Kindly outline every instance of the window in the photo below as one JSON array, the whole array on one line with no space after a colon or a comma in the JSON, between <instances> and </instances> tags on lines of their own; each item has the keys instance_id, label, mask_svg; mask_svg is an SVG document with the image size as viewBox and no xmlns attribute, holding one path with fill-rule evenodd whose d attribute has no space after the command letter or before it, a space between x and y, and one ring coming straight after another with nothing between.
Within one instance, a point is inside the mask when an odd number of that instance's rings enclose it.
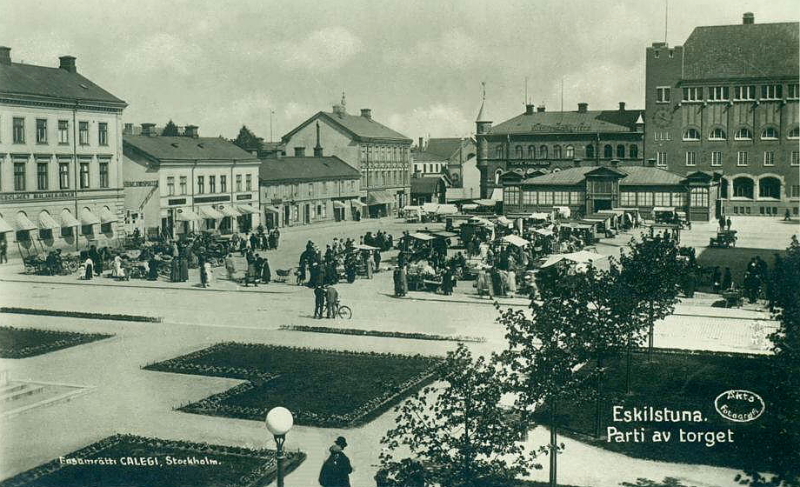
<instances>
[{"instance_id":1,"label":"window","mask_svg":"<svg viewBox=\"0 0 800 487\"><path fill-rule=\"evenodd\" d=\"M658 152L657 155L657 165L662 167L666 167L667 165L667 153L665 152Z\"/></svg>"},{"instance_id":2,"label":"window","mask_svg":"<svg viewBox=\"0 0 800 487\"><path fill-rule=\"evenodd\" d=\"M686 166L695 166L696 164L696 152L692 151L687 151L686 154L686 161L685 159Z\"/></svg>"},{"instance_id":3,"label":"window","mask_svg":"<svg viewBox=\"0 0 800 487\"><path fill-rule=\"evenodd\" d=\"M709 139L712 140L725 140L727 139L727 135L724 129L718 127L712 130Z\"/></svg>"},{"instance_id":4,"label":"window","mask_svg":"<svg viewBox=\"0 0 800 487\"><path fill-rule=\"evenodd\" d=\"M737 154L737 166L747 166L748 164L748 153L745 151L738 151Z\"/></svg>"},{"instance_id":5,"label":"window","mask_svg":"<svg viewBox=\"0 0 800 487\"><path fill-rule=\"evenodd\" d=\"M654 206L670 206L670 199L671 193L667 192L654 192Z\"/></svg>"},{"instance_id":6,"label":"window","mask_svg":"<svg viewBox=\"0 0 800 487\"><path fill-rule=\"evenodd\" d=\"M690 88L683 88L683 101L688 102L699 101L703 100L703 87L692 87Z\"/></svg>"},{"instance_id":7,"label":"window","mask_svg":"<svg viewBox=\"0 0 800 487\"><path fill-rule=\"evenodd\" d=\"M774 177L764 177L759 180L759 198L766 198L781 199L781 184L780 180Z\"/></svg>"},{"instance_id":8,"label":"window","mask_svg":"<svg viewBox=\"0 0 800 487\"><path fill-rule=\"evenodd\" d=\"M552 205L553 203L553 192L551 191L543 191L539 192L539 204L542 205Z\"/></svg>"},{"instance_id":9,"label":"window","mask_svg":"<svg viewBox=\"0 0 800 487\"><path fill-rule=\"evenodd\" d=\"M236 192L241 192L242 190L242 176L241 174L237 174L236 177Z\"/></svg>"},{"instance_id":10,"label":"window","mask_svg":"<svg viewBox=\"0 0 800 487\"><path fill-rule=\"evenodd\" d=\"M175 180L174 176L168 176L166 186L167 184L167 195L172 197L175 193Z\"/></svg>"},{"instance_id":11,"label":"window","mask_svg":"<svg viewBox=\"0 0 800 487\"><path fill-rule=\"evenodd\" d=\"M70 185L70 164L67 162L59 162L59 189L69 189Z\"/></svg>"},{"instance_id":12,"label":"window","mask_svg":"<svg viewBox=\"0 0 800 487\"><path fill-rule=\"evenodd\" d=\"M89 122L79 122L79 145L89 145Z\"/></svg>"},{"instance_id":13,"label":"window","mask_svg":"<svg viewBox=\"0 0 800 487\"><path fill-rule=\"evenodd\" d=\"M638 206L653 206L653 192L638 192L637 195L638 202Z\"/></svg>"},{"instance_id":14,"label":"window","mask_svg":"<svg viewBox=\"0 0 800 487\"><path fill-rule=\"evenodd\" d=\"M712 151L711 154L711 166L721 166L722 164L722 152L720 151Z\"/></svg>"},{"instance_id":15,"label":"window","mask_svg":"<svg viewBox=\"0 0 800 487\"><path fill-rule=\"evenodd\" d=\"M527 158L530 159L535 159L536 155L536 153L535 146L531 145L530 144L527 148Z\"/></svg>"},{"instance_id":16,"label":"window","mask_svg":"<svg viewBox=\"0 0 800 487\"><path fill-rule=\"evenodd\" d=\"M709 101L726 101L730 99L729 92L729 87L725 86L718 86L714 87L709 87Z\"/></svg>"},{"instance_id":17,"label":"window","mask_svg":"<svg viewBox=\"0 0 800 487\"><path fill-rule=\"evenodd\" d=\"M101 146L108 146L108 124L104 122L100 122L98 125L98 144Z\"/></svg>"},{"instance_id":18,"label":"window","mask_svg":"<svg viewBox=\"0 0 800 487\"><path fill-rule=\"evenodd\" d=\"M788 138L791 139L796 139L800 138L800 127L795 126L795 127L789 130L788 134Z\"/></svg>"},{"instance_id":19,"label":"window","mask_svg":"<svg viewBox=\"0 0 800 487\"><path fill-rule=\"evenodd\" d=\"M691 188L690 193L690 206L695 207L709 207L709 188Z\"/></svg>"},{"instance_id":20,"label":"window","mask_svg":"<svg viewBox=\"0 0 800 487\"><path fill-rule=\"evenodd\" d=\"M80 186L79 184L80 189L86 189L90 187L90 166L89 162L80 162L80 169L79 173L80 179Z\"/></svg>"},{"instance_id":21,"label":"window","mask_svg":"<svg viewBox=\"0 0 800 487\"><path fill-rule=\"evenodd\" d=\"M216 193L216 176L211 175L213 176L209 176L209 193Z\"/></svg>"},{"instance_id":22,"label":"window","mask_svg":"<svg viewBox=\"0 0 800 487\"><path fill-rule=\"evenodd\" d=\"M47 144L47 119L36 119L36 144Z\"/></svg>"},{"instance_id":23,"label":"window","mask_svg":"<svg viewBox=\"0 0 800 487\"><path fill-rule=\"evenodd\" d=\"M764 140L777 140L778 138L778 132L776 128L772 127L766 127L762 130L761 135L761 139Z\"/></svg>"},{"instance_id":24,"label":"window","mask_svg":"<svg viewBox=\"0 0 800 487\"><path fill-rule=\"evenodd\" d=\"M621 191L620 194L620 205L624 207L636 207L636 193L629 191Z\"/></svg>"},{"instance_id":25,"label":"window","mask_svg":"<svg viewBox=\"0 0 800 487\"><path fill-rule=\"evenodd\" d=\"M205 180L204 176L198 176L197 179L197 194L204 194L205 192Z\"/></svg>"},{"instance_id":26,"label":"window","mask_svg":"<svg viewBox=\"0 0 800 487\"><path fill-rule=\"evenodd\" d=\"M562 157L562 149L560 145L555 145L554 148L553 158L556 159L561 159Z\"/></svg>"},{"instance_id":27,"label":"window","mask_svg":"<svg viewBox=\"0 0 800 487\"><path fill-rule=\"evenodd\" d=\"M683 140L690 141L699 141L700 139L700 131L695 128L688 128L684 134Z\"/></svg>"},{"instance_id":28,"label":"window","mask_svg":"<svg viewBox=\"0 0 800 487\"><path fill-rule=\"evenodd\" d=\"M539 156L541 159L545 159L548 158L548 150L547 146L543 145L541 145L539 149Z\"/></svg>"},{"instance_id":29,"label":"window","mask_svg":"<svg viewBox=\"0 0 800 487\"><path fill-rule=\"evenodd\" d=\"M498 159L502 159L504 156L504 152L503 147L504 146L500 145L496 147L496 158Z\"/></svg>"},{"instance_id":30,"label":"window","mask_svg":"<svg viewBox=\"0 0 800 487\"><path fill-rule=\"evenodd\" d=\"M58 144L69 144L69 120L58 120Z\"/></svg>"},{"instance_id":31,"label":"window","mask_svg":"<svg viewBox=\"0 0 800 487\"><path fill-rule=\"evenodd\" d=\"M37 165L37 190L43 191L48 189L48 162L38 162Z\"/></svg>"},{"instance_id":32,"label":"window","mask_svg":"<svg viewBox=\"0 0 800 487\"><path fill-rule=\"evenodd\" d=\"M247 174L246 177L246 191L252 191L252 176L251 174Z\"/></svg>"},{"instance_id":33,"label":"window","mask_svg":"<svg viewBox=\"0 0 800 487\"><path fill-rule=\"evenodd\" d=\"M775 155L774 151L765 151L764 154L763 162L764 166L774 166L774 163Z\"/></svg>"},{"instance_id":34,"label":"window","mask_svg":"<svg viewBox=\"0 0 800 487\"><path fill-rule=\"evenodd\" d=\"M554 194L553 204L558 205L569 205L569 191L555 191Z\"/></svg>"},{"instance_id":35,"label":"window","mask_svg":"<svg viewBox=\"0 0 800 487\"><path fill-rule=\"evenodd\" d=\"M672 206L677 207L681 207L686 206L686 193L680 192L673 192L672 195Z\"/></svg>"},{"instance_id":36,"label":"window","mask_svg":"<svg viewBox=\"0 0 800 487\"><path fill-rule=\"evenodd\" d=\"M735 134L735 140L752 140L752 132L749 128L745 127L741 127Z\"/></svg>"},{"instance_id":37,"label":"window","mask_svg":"<svg viewBox=\"0 0 800 487\"><path fill-rule=\"evenodd\" d=\"M622 160L625 156L625 146L622 144L618 144L616 150L616 157Z\"/></svg>"},{"instance_id":38,"label":"window","mask_svg":"<svg viewBox=\"0 0 800 487\"><path fill-rule=\"evenodd\" d=\"M593 159L594 157L595 152L594 147L593 145L587 145L585 149L587 159Z\"/></svg>"},{"instance_id":39,"label":"window","mask_svg":"<svg viewBox=\"0 0 800 487\"><path fill-rule=\"evenodd\" d=\"M736 197L752 199L754 192L754 183L752 179L748 177L738 177L733 180L733 196Z\"/></svg>"},{"instance_id":40,"label":"window","mask_svg":"<svg viewBox=\"0 0 800 487\"><path fill-rule=\"evenodd\" d=\"M526 206L536 205L537 203L537 192L535 191L524 191L523 194L523 199L522 204Z\"/></svg>"},{"instance_id":41,"label":"window","mask_svg":"<svg viewBox=\"0 0 800 487\"><path fill-rule=\"evenodd\" d=\"M632 159L637 159L638 157L638 146L634 144L631 144L629 148L629 157Z\"/></svg>"},{"instance_id":42,"label":"window","mask_svg":"<svg viewBox=\"0 0 800 487\"><path fill-rule=\"evenodd\" d=\"M571 193L570 191L571 204L578 204L582 205L584 202L583 193L579 191L572 191Z\"/></svg>"},{"instance_id":43,"label":"window","mask_svg":"<svg viewBox=\"0 0 800 487\"><path fill-rule=\"evenodd\" d=\"M734 89L734 100L755 100L756 96L756 86L736 86Z\"/></svg>"},{"instance_id":44,"label":"window","mask_svg":"<svg viewBox=\"0 0 800 487\"><path fill-rule=\"evenodd\" d=\"M221 175L220 178L220 192L222 193L226 193L227 191L227 179L226 175Z\"/></svg>"},{"instance_id":45,"label":"window","mask_svg":"<svg viewBox=\"0 0 800 487\"><path fill-rule=\"evenodd\" d=\"M613 149L611 145L607 144L604 147L604 158L608 158L609 159L613 157Z\"/></svg>"},{"instance_id":46,"label":"window","mask_svg":"<svg viewBox=\"0 0 800 487\"><path fill-rule=\"evenodd\" d=\"M592 181L592 189L595 194L611 194L613 191L613 185L612 181L604 181L601 180L597 181Z\"/></svg>"},{"instance_id":47,"label":"window","mask_svg":"<svg viewBox=\"0 0 800 487\"><path fill-rule=\"evenodd\" d=\"M25 122L24 118L14 117L13 120L13 143L21 144L25 144Z\"/></svg>"},{"instance_id":48,"label":"window","mask_svg":"<svg viewBox=\"0 0 800 487\"><path fill-rule=\"evenodd\" d=\"M761 91L761 99L767 99L765 100L774 99L778 99L782 98L782 85L777 84L775 85L763 85Z\"/></svg>"},{"instance_id":49,"label":"window","mask_svg":"<svg viewBox=\"0 0 800 487\"><path fill-rule=\"evenodd\" d=\"M14 162L14 191L25 191L26 187L25 168L25 163L19 162Z\"/></svg>"},{"instance_id":50,"label":"window","mask_svg":"<svg viewBox=\"0 0 800 487\"><path fill-rule=\"evenodd\" d=\"M574 150L574 146L570 145L567 145L566 148L565 152L566 154L565 155L567 159L573 159L575 156Z\"/></svg>"},{"instance_id":51,"label":"window","mask_svg":"<svg viewBox=\"0 0 800 487\"><path fill-rule=\"evenodd\" d=\"M800 185L792 185L791 188L791 195L789 195L793 198L800 198Z\"/></svg>"},{"instance_id":52,"label":"window","mask_svg":"<svg viewBox=\"0 0 800 487\"><path fill-rule=\"evenodd\" d=\"M517 159L522 159L523 157L523 149L521 145L517 145L515 148L515 155Z\"/></svg>"},{"instance_id":53,"label":"window","mask_svg":"<svg viewBox=\"0 0 800 487\"><path fill-rule=\"evenodd\" d=\"M109 188L109 161L99 161L99 182L100 188Z\"/></svg>"},{"instance_id":54,"label":"window","mask_svg":"<svg viewBox=\"0 0 800 487\"><path fill-rule=\"evenodd\" d=\"M504 206L519 206L519 199L520 191L518 187L506 187L503 192Z\"/></svg>"},{"instance_id":55,"label":"window","mask_svg":"<svg viewBox=\"0 0 800 487\"><path fill-rule=\"evenodd\" d=\"M187 188L188 184L187 177L185 176L180 176L179 180L180 182L180 194L183 195L187 195Z\"/></svg>"},{"instance_id":56,"label":"window","mask_svg":"<svg viewBox=\"0 0 800 487\"><path fill-rule=\"evenodd\" d=\"M670 87L656 87L656 103L670 103L670 98L671 91Z\"/></svg>"},{"instance_id":57,"label":"window","mask_svg":"<svg viewBox=\"0 0 800 487\"><path fill-rule=\"evenodd\" d=\"M787 98L790 99L796 99L800 98L800 84L796 83L792 84L788 84L788 94Z\"/></svg>"},{"instance_id":58,"label":"window","mask_svg":"<svg viewBox=\"0 0 800 487\"><path fill-rule=\"evenodd\" d=\"M790 165L793 166L800 166L800 151L792 151L790 161Z\"/></svg>"}]
</instances>

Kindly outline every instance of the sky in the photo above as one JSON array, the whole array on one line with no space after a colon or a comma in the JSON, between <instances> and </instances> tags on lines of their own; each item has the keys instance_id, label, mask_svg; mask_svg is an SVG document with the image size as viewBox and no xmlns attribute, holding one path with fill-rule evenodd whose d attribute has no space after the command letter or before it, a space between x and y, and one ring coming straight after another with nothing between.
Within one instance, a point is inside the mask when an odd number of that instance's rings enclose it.
<instances>
[{"instance_id":1,"label":"sky","mask_svg":"<svg viewBox=\"0 0 800 487\"><path fill-rule=\"evenodd\" d=\"M163 124L171 118L177 125L198 124L201 136L235 137L243 124L261 137L276 140L319 110L329 111L345 92L347 112L358 114L360 108L371 108L374 119L409 137L460 137L472 134L481 99L481 82L486 82L486 109L496 124L524 112L526 77L529 102L559 111L563 84L563 108L574 111L578 102L587 102L590 109L615 109L622 100L631 108L644 108L644 49L653 42L666 40L671 45L682 45L695 26L738 24L744 12L753 11L757 23L799 21L800 3L795 0L473 0L451 1L427 0L296 0L280 2L265 0L40 0L34 1L0 0L0 44L11 47L12 61L58 67L58 55L75 55L79 72L129 104L122 115L125 122Z\"/></svg>"}]
</instances>

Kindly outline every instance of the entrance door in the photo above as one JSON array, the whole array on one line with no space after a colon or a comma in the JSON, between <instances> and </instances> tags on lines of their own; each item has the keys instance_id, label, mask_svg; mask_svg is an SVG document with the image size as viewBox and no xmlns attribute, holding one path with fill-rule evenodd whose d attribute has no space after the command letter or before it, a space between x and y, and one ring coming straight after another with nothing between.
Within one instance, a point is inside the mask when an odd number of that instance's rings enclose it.
<instances>
[{"instance_id":1,"label":"entrance door","mask_svg":"<svg viewBox=\"0 0 800 487\"><path fill-rule=\"evenodd\" d=\"M283 208L284 212L283 219L283 226L288 226L290 221L290 214L291 210L289 205L285 205Z\"/></svg>"},{"instance_id":2,"label":"entrance door","mask_svg":"<svg viewBox=\"0 0 800 487\"><path fill-rule=\"evenodd\" d=\"M306 224L310 223L311 218L310 215L310 204L306 204L304 207L304 223Z\"/></svg>"},{"instance_id":3,"label":"entrance door","mask_svg":"<svg viewBox=\"0 0 800 487\"><path fill-rule=\"evenodd\" d=\"M612 203L610 199L594 199L594 211L595 213L601 210L612 210Z\"/></svg>"}]
</instances>

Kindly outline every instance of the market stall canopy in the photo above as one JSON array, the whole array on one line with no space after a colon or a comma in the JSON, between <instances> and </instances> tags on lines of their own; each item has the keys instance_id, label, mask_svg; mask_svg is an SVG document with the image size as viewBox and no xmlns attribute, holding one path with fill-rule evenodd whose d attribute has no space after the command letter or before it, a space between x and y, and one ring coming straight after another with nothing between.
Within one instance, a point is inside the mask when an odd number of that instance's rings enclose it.
<instances>
[{"instance_id":1,"label":"market stall canopy","mask_svg":"<svg viewBox=\"0 0 800 487\"><path fill-rule=\"evenodd\" d=\"M494 207L496 204L498 202L492 199L477 199L479 200L474 200L474 203L480 206L490 207Z\"/></svg>"},{"instance_id":2,"label":"market stall canopy","mask_svg":"<svg viewBox=\"0 0 800 487\"><path fill-rule=\"evenodd\" d=\"M529 219L540 220L546 220L550 219L551 215L549 213L539 212L535 212L530 214Z\"/></svg>"},{"instance_id":3,"label":"market stall canopy","mask_svg":"<svg viewBox=\"0 0 800 487\"><path fill-rule=\"evenodd\" d=\"M237 217L241 215L242 214L231 206L222 205L219 210L224 215L230 217Z\"/></svg>"},{"instance_id":4,"label":"market stall canopy","mask_svg":"<svg viewBox=\"0 0 800 487\"><path fill-rule=\"evenodd\" d=\"M0 233L5 233L14 231L14 230L1 216L0 218Z\"/></svg>"},{"instance_id":5,"label":"market stall canopy","mask_svg":"<svg viewBox=\"0 0 800 487\"><path fill-rule=\"evenodd\" d=\"M371 191L368 195L367 201L368 205L376 205L389 204L394 203L395 199L394 195L386 191L381 190L379 191Z\"/></svg>"},{"instance_id":6,"label":"market stall canopy","mask_svg":"<svg viewBox=\"0 0 800 487\"><path fill-rule=\"evenodd\" d=\"M203 206L198 208L201 216L207 219L212 219L216 220L224 218L224 215L212 207L210 206Z\"/></svg>"},{"instance_id":7,"label":"market stall canopy","mask_svg":"<svg viewBox=\"0 0 800 487\"><path fill-rule=\"evenodd\" d=\"M529 241L516 235L507 235L502 238L502 240L518 247L524 247L530 244Z\"/></svg>"},{"instance_id":8,"label":"market stall canopy","mask_svg":"<svg viewBox=\"0 0 800 487\"><path fill-rule=\"evenodd\" d=\"M190 209L188 208L177 208L175 215L175 219L179 221L196 221L201 219L201 217Z\"/></svg>"},{"instance_id":9,"label":"market stall canopy","mask_svg":"<svg viewBox=\"0 0 800 487\"><path fill-rule=\"evenodd\" d=\"M352 206L356 206L362 208L366 206L368 206L367 205L360 201L356 199L351 199L350 202Z\"/></svg>"},{"instance_id":10,"label":"market stall canopy","mask_svg":"<svg viewBox=\"0 0 800 487\"><path fill-rule=\"evenodd\" d=\"M553 209L555 210L566 218L570 218L571 214L571 210L569 207L563 206L554 206Z\"/></svg>"},{"instance_id":11,"label":"market stall canopy","mask_svg":"<svg viewBox=\"0 0 800 487\"><path fill-rule=\"evenodd\" d=\"M594 228L594 225L589 223L568 222L561 225L564 227L576 229L590 229Z\"/></svg>"},{"instance_id":12,"label":"market stall canopy","mask_svg":"<svg viewBox=\"0 0 800 487\"><path fill-rule=\"evenodd\" d=\"M110 223L117 222L118 218L116 214L112 213L110 209L106 207L102 207L100 211L100 217L101 223L105 224Z\"/></svg>"},{"instance_id":13,"label":"market stall canopy","mask_svg":"<svg viewBox=\"0 0 800 487\"><path fill-rule=\"evenodd\" d=\"M493 225L490 221L483 218L475 217L471 217L468 221L469 223L474 224L486 226L492 227Z\"/></svg>"},{"instance_id":14,"label":"market stall canopy","mask_svg":"<svg viewBox=\"0 0 800 487\"><path fill-rule=\"evenodd\" d=\"M272 206L266 206L264 207L265 211L277 214L280 214L280 210Z\"/></svg>"},{"instance_id":15,"label":"market stall canopy","mask_svg":"<svg viewBox=\"0 0 800 487\"><path fill-rule=\"evenodd\" d=\"M537 228L533 229L533 232L544 236L553 236L552 225L551 227L543 228Z\"/></svg>"},{"instance_id":16,"label":"market stall canopy","mask_svg":"<svg viewBox=\"0 0 800 487\"><path fill-rule=\"evenodd\" d=\"M606 222L611 219L612 215L589 215L591 216L587 216L582 219L583 221L594 222Z\"/></svg>"},{"instance_id":17,"label":"market stall canopy","mask_svg":"<svg viewBox=\"0 0 800 487\"><path fill-rule=\"evenodd\" d=\"M424 203L422 206L422 211L426 212L427 213L436 213L439 204L435 203Z\"/></svg>"},{"instance_id":18,"label":"market stall canopy","mask_svg":"<svg viewBox=\"0 0 800 487\"><path fill-rule=\"evenodd\" d=\"M61 227L53 218L49 213L43 211L40 214L38 220L39 225L38 228L44 230L50 230Z\"/></svg>"},{"instance_id":19,"label":"market stall canopy","mask_svg":"<svg viewBox=\"0 0 800 487\"><path fill-rule=\"evenodd\" d=\"M22 231L28 231L33 230L38 228L25 214L20 212L16 217L16 226L17 230Z\"/></svg>"},{"instance_id":20,"label":"market stall canopy","mask_svg":"<svg viewBox=\"0 0 800 487\"><path fill-rule=\"evenodd\" d=\"M457 233L446 231L436 231L429 233L432 235L443 238L451 238L456 237L459 235Z\"/></svg>"},{"instance_id":21,"label":"market stall canopy","mask_svg":"<svg viewBox=\"0 0 800 487\"><path fill-rule=\"evenodd\" d=\"M85 208L81 210L80 216L81 224L84 225L93 225L101 223L100 219L93 213L89 209Z\"/></svg>"},{"instance_id":22,"label":"market stall canopy","mask_svg":"<svg viewBox=\"0 0 800 487\"><path fill-rule=\"evenodd\" d=\"M333 207L335 208L344 209L346 206L343 202L339 201L333 201Z\"/></svg>"},{"instance_id":23,"label":"market stall canopy","mask_svg":"<svg viewBox=\"0 0 800 487\"><path fill-rule=\"evenodd\" d=\"M554 254L548 257L544 264L540 267L545 268L565 260L576 263L586 263L591 262L595 263L608 258L606 256L592 252L584 251L580 251L576 252L563 254Z\"/></svg>"},{"instance_id":24,"label":"market stall canopy","mask_svg":"<svg viewBox=\"0 0 800 487\"><path fill-rule=\"evenodd\" d=\"M239 212L243 214L254 214L259 213L257 209L249 205L239 205L236 207Z\"/></svg>"},{"instance_id":25,"label":"market stall canopy","mask_svg":"<svg viewBox=\"0 0 800 487\"><path fill-rule=\"evenodd\" d=\"M501 215L495 220L499 223L503 225L508 226L512 224L513 222L506 217Z\"/></svg>"},{"instance_id":26,"label":"market stall canopy","mask_svg":"<svg viewBox=\"0 0 800 487\"><path fill-rule=\"evenodd\" d=\"M462 205L462 210L474 210L478 208L480 206L477 204L472 203L470 204L466 204Z\"/></svg>"},{"instance_id":27,"label":"market stall canopy","mask_svg":"<svg viewBox=\"0 0 800 487\"><path fill-rule=\"evenodd\" d=\"M625 210L600 210L596 213L601 214L607 214L612 215L621 216L625 214Z\"/></svg>"},{"instance_id":28,"label":"market stall canopy","mask_svg":"<svg viewBox=\"0 0 800 487\"><path fill-rule=\"evenodd\" d=\"M437 206L436 213L438 215L449 215L458 213L458 209L455 205L447 204L442 204Z\"/></svg>"},{"instance_id":29,"label":"market stall canopy","mask_svg":"<svg viewBox=\"0 0 800 487\"><path fill-rule=\"evenodd\" d=\"M428 234L418 232L410 235L413 238L420 240L427 241L432 240L436 237L434 237Z\"/></svg>"},{"instance_id":30,"label":"market stall canopy","mask_svg":"<svg viewBox=\"0 0 800 487\"><path fill-rule=\"evenodd\" d=\"M70 211L65 209L61 212L60 216L61 220L61 226L66 228L67 227L76 227L81 225L81 222L74 217L70 212Z\"/></svg>"},{"instance_id":31,"label":"market stall canopy","mask_svg":"<svg viewBox=\"0 0 800 487\"><path fill-rule=\"evenodd\" d=\"M668 207L654 207L653 210L654 214L656 212L674 212L675 210L674 208Z\"/></svg>"}]
</instances>

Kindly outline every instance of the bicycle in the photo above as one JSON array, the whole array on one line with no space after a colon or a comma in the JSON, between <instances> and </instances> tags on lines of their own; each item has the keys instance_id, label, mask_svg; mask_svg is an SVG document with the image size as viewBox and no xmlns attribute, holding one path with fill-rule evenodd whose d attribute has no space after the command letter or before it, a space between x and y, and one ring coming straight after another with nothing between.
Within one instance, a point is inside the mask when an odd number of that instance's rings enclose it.
<instances>
[{"instance_id":1,"label":"bicycle","mask_svg":"<svg viewBox=\"0 0 800 487\"><path fill-rule=\"evenodd\" d=\"M352 319L352 310L349 306L341 305L338 300L336 303L335 315L342 319Z\"/></svg>"}]
</instances>

